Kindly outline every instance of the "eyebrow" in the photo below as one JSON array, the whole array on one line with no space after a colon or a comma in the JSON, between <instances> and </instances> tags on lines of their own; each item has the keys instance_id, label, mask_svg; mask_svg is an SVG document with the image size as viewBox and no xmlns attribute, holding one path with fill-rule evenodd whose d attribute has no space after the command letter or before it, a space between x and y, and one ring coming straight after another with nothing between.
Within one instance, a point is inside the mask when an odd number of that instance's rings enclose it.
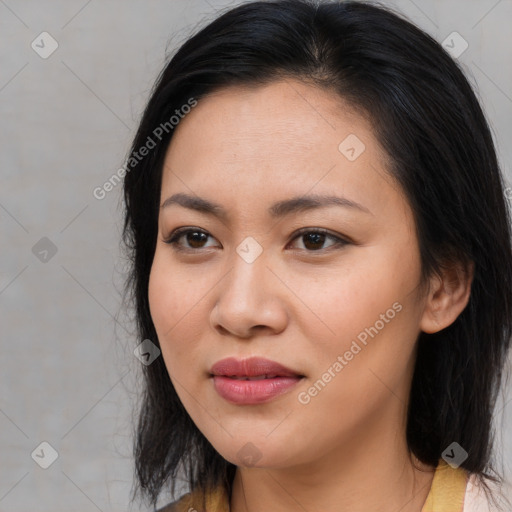
<instances>
[{"instance_id":1,"label":"eyebrow","mask_svg":"<svg viewBox=\"0 0 512 512\"><path fill-rule=\"evenodd\" d=\"M348 198L330 195L324 195L315 194L299 196L277 202L271 205L268 210L268 214L273 218L281 218L288 215L299 212L332 206L337 206L355 209L368 214L373 215L373 213L366 207ZM174 204L177 204L183 207L194 210L226 220L229 217L227 211L219 204L198 196L194 196L183 193L176 193L165 200L161 206L162 210Z\"/></svg>"}]
</instances>

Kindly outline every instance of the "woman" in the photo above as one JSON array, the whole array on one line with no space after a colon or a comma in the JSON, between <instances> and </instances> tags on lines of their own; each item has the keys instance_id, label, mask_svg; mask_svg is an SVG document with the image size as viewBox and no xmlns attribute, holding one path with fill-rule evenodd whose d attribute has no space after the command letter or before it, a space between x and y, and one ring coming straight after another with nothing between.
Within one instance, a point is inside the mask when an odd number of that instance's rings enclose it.
<instances>
[{"instance_id":1,"label":"woman","mask_svg":"<svg viewBox=\"0 0 512 512\"><path fill-rule=\"evenodd\" d=\"M139 336L155 348L144 366L145 388L135 446L139 490L154 506L164 486L184 474L190 491L160 510L249 512L258 510L458 512L499 505L499 479L492 466L492 414L511 337L512 271L510 220L492 137L478 101L459 67L437 42L408 21L383 7L357 2L336 3L278 0L246 3L223 14L183 44L160 75L136 134L125 180L125 240L133 266L128 286L136 307Z\"/></svg>"}]
</instances>

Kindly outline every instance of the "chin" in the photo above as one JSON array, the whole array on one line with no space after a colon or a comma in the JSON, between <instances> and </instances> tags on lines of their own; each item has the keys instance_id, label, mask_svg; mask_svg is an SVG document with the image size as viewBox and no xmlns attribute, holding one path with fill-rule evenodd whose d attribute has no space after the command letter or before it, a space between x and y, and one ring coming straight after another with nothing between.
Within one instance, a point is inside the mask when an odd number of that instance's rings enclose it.
<instances>
[{"instance_id":1,"label":"chin","mask_svg":"<svg viewBox=\"0 0 512 512\"><path fill-rule=\"evenodd\" d=\"M286 443L276 438L271 442L263 437L261 442L253 438L254 440L237 438L229 442L229 446L216 448L223 458L235 465L241 467L274 468L283 467L287 466L290 458L290 453L286 453Z\"/></svg>"}]
</instances>

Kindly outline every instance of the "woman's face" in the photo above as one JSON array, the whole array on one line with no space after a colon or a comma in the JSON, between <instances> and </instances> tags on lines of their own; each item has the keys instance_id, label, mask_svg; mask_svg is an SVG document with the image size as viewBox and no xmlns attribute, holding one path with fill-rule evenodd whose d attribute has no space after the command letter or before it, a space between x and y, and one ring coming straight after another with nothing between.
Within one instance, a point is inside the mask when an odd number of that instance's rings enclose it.
<instances>
[{"instance_id":1,"label":"woman's face","mask_svg":"<svg viewBox=\"0 0 512 512\"><path fill-rule=\"evenodd\" d=\"M415 342L420 331L425 301L419 292L420 260L412 213L398 186L385 172L385 155L368 124L336 95L297 81L283 81L252 89L230 87L205 98L178 124L166 155L160 205L177 193L219 205L214 211L170 201L160 209L158 238L149 284L150 309L169 376L191 419L224 458L237 465L284 467L359 449L363 442L378 452L384 438L395 443L397 431L404 431L406 407L413 368ZM301 378L277 377L266 382L234 380L228 377L212 377L212 366L221 359L263 357L289 368ZM165 243L178 228L189 228L192 233L176 236L174 245ZM293 198L314 196L319 202L288 203ZM323 195L339 198L327 203ZM269 395L269 389L280 389L281 393Z\"/></svg>"}]
</instances>

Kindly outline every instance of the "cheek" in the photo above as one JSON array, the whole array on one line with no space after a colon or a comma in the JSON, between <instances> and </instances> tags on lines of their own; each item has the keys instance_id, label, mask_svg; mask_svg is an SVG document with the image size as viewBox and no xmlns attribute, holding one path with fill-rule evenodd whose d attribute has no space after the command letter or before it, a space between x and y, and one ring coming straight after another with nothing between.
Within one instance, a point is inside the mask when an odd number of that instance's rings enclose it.
<instances>
[{"instance_id":1,"label":"cheek","mask_svg":"<svg viewBox=\"0 0 512 512\"><path fill-rule=\"evenodd\" d=\"M164 360L169 371L171 370L169 364L179 358L180 346L180 336L175 336L180 326L180 318L184 317L187 306L186 294L183 292L184 276L177 271L169 269L166 263L157 250L151 270L149 279L148 292L149 307L152 319L158 338Z\"/></svg>"},{"instance_id":2,"label":"cheek","mask_svg":"<svg viewBox=\"0 0 512 512\"><path fill-rule=\"evenodd\" d=\"M206 303L205 291L212 287L206 281L206 273L196 273L195 277L190 271L186 272L177 265L171 265L168 256L157 249L149 277L148 296L150 312L160 345L165 364L170 374L178 378L187 378L183 369L190 369L197 358L201 336L204 336L205 307ZM187 371L186 375L191 375L191 371Z\"/></svg>"},{"instance_id":3,"label":"cheek","mask_svg":"<svg viewBox=\"0 0 512 512\"><path fill-rule=\"evenodd\" d=\"M165 272L157 251L155 255L149 278L148 293L149 307L152 319L156 330L159 335L171 328L175 309L176 298L175 294L176 286L175 280L170 272Z\"/></svg>"},{"instance_id":4,"label":"cheek","mask_svg":"<svg viewBox=\"0 0 512 512\"><path fill-rule=\"evenodd\" d=\"M327 272L323 275L316 275L314 282L299 275L294 277L294 291L301 301L308 307L309 311L304 310L302 316L305 322L301 325L305 332L316 333L316 344L320 343L329 352L329 347L338 350L376 323L380 331L389 330L391 324L402 323L406 315L396 312L409 304L412 308L413 289L419 276L416 266L404 264L395 252L386 252L380 247L351 261L344 261L343 267ZM302 322L298 311L296 317Z\"/></svg>"},{"instance_id":5,"label":"cheek","mask_svg":"<svg viewBox=\"0 0 512 512\"><path fill-rule=\"evenodd\" d=\"M416 301L417 297L414 291L420 276L419 259L413 253L413 248L409 247L410 255L406 258L403 251L381 245L375 249L369 248L364 257L360 256L338 272L338 279L326 275L311 286L303 286L299 293L300 297L306 298L316 315L307 314L309 321L301 325L310 345L309 349L317 355L315 368L323 372L334 364L340 355L347 362L343 363L344 385L351 389L352 384L361 386L366 379L369 386L375 379L369 368L391 382L399 382L408 368L419 330L418 326L421 312Z\"/></svg>"},{"instance_id":6,"label":"cheek","mask_svg":"<svg viewBox=\"0 0 512 512\"><path fill-rule=\"evenodd\" d=\"M297 396L302 408L305 423L320 424L335 437L342 431L346 433L359 429L377 412L393 403L397 408L407 401L407 389L417 331L417 314L410 291L413 284L414 273L400 276L398 281L389 267L383 266L380 271L376 268L380 260L373 259L374 267L371 273L354 271L351 276L324 287L325 295L318 295L313 303L322 319L335 334L319 336L319 322L311 323L308 327L302 326L309 344L305 351L314 360L313 371Z\"/></svg>"},{"instance_id":7,"label":"cheek","mask_svg":"<svg viewBox=\"0 0 512 512\"><path fill-rule=\"evenodd\" d=\"M199 303L202 295L205 283L202 283L200 274L193 279L190 272L186 272L178 265L172 265L169 258L161 250L157 249L149 277L148 296L150 312L158 334L163 336L162 342L177 329L179 325Z\"/></svg>"}]
</instances>

